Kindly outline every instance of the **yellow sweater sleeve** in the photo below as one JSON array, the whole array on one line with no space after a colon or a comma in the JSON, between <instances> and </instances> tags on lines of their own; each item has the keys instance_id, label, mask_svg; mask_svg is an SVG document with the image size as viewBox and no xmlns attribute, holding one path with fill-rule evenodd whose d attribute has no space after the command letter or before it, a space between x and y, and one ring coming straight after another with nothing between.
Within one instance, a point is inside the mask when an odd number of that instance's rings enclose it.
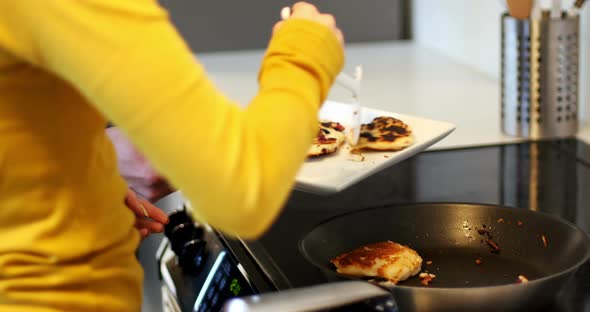
<instances>
[{"instance_id":1,"label":"yellow sweater sleeve","mask_svg":"<svg viewBox=\"0 0 590 312\"><path fill-rule=\"evenodd\" d=\"M123 129L161 172L192 201L196 217L227 233L247 238L257 237L271 224L283 205L293 185L295 175L305 158L308 147L317 130L317 112L343 62L343 49L329 29L312 21L302 20L288 20L272 39L259 71L259 92L245 110L222 95L207 77L204 70L170 23L167 15L154 0L123 1L119 0L53 1L19 0L1 2L0 10L9 10L1 22L19 29L11 34L0 33L0 42L4 42L10 52L52 72L73 85L104 115Z\"/></svg>"}]
</instances>

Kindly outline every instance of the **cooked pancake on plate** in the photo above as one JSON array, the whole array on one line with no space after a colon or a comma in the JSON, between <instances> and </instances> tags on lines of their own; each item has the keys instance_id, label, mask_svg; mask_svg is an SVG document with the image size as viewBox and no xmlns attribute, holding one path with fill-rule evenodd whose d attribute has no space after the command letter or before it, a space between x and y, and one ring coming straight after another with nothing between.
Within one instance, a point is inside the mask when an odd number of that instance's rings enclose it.
<instances>
[{"instance_id":1,"label":"cooked pancake on plate","mask_svg":"<svg viewBox=\"0 0 590 312\"><path fill-rule=\"evenodd\" d=\"M406 246L390 241L379 242L363 246L349 252L344 253L331 260L331 263L335 265L338 273L359 277L375 277L385 279L393 283L397 283L419 273L421 269L422 259L416 251Z\"/></svg>"},{"instance_id":2,"label":"cooked pancake on plate","mask_svg":"<svg viewBox=\"0 0 590 312\"><path fill-rule=\"evenodd\" d=\"M343 133L344 127L340 123L327 121L322 121L319 126L319 130L317 135L313 142L308 151L308 157L315 157L323 155L330 154L336 152L339 147L345 141L345 137Z\"/></svg>"},{"instance_id":3,"label":"cooked pancake on plate","mask_svg":"<svg viewBox=\"0 0 590 312\"><path fill-rule=\"evenodd\" d=\"M320 126L331 128L332 128L340 132L343 132L345 129L345 127L341 124L339 122L327 121L323 120L325 121L320 121Z\"/></svg>"},{"instance_id":4,"label":"cooked pancake on plate","mask_svg":"<svg viewBox=\"0 0 590 312\"><path fill-rule=\"evenodd\" d=\"M381 116L373 119L371 123L361 125L359 140L355 146L353 146L353 151L358 151L364 149L386 151L394 151L401 150L413 144L414 140L410 126L400 120L393 117L385 116Z\"/></svg>"}]
</instances>

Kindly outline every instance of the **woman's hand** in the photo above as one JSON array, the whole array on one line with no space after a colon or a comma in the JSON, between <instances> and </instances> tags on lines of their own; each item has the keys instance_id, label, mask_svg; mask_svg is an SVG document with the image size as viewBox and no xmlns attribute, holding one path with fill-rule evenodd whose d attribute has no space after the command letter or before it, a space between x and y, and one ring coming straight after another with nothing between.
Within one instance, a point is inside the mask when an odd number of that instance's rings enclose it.
<instances>
[{"instance_id":1,"label":"woman's hand","mask_svg":"<svg viewBox=\"0 0 590 312\"><path fill-rule=\"evenodd\" d=\"M143 239L152 233L161 233L164 229L164 225L168 223L168 216L161 210L148 201L138 197L133 190L129 189L126 195L125 202L126 206L135 214L136 218L135 226L138 230L142 239Z\"/></svg>"},{"instance_id":2,"label":"woman's hand","mask_svg":"<svg viewBox=\"0 0 590 312\"><path fill-rule=\"evenodd\" d=\"M309 3L303 2L298 2L293 5L291 12L290 18L298 18L305 19L317 22L327 27L332 30L340 44L344 45L344 39L341 30L337 27L335 19L333 15L329 14L323 14L318 11L317 7ZM285 21L279 21L273 28L273 33L277 31L282 25Z\"/></svg>"}]
</instances>

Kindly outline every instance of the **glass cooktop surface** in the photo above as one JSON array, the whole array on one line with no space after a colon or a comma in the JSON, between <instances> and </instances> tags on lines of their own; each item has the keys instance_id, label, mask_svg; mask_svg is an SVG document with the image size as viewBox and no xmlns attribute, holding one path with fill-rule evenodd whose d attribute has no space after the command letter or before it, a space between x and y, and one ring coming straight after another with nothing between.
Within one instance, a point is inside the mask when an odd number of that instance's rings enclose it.
<instances>
[{"instance_id":1,"label":"glass cooktop surface","mask_svg":"<svg viewBox=\"0 0 590 312\"><path fill-rule=\"evenodd\" d=\"M573 139L566 140L533 142L425 152L374 175L342 192L326 196L294 191L282 213L271 229L261 239L246 244L253 258L257 260L277 289L283 289L327 282L325 276L304 258L298 248L300 238L318 223L335 215L368 207L392 203L400 204L434 202L481 203L541 211L558 216L575 224L585 231L590 232L590 146ZM548 311L582 311L590 308L590 262L584 264L558 297L554 306L548 307Z\"/></svg>"}]
</instances>

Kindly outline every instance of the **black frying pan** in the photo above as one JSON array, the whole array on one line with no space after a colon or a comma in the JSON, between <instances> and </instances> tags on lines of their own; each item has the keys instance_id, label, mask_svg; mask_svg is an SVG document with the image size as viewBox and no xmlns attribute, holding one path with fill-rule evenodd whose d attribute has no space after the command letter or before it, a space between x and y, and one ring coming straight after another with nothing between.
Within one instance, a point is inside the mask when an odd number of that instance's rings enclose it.
<instances>
[{"instance_id":1,"label":"black frying pan","mask_svg":"<svg viewBox=\"0 0 590 312\"><path fill-rule=\"evenodd\" d=\"M390 240L410 246L420 254L424 261L422 268L431 272L437 276L431 285L424 287L416 276L391 288L400 311L484 311L531 310L545 304L554 298L567 279L578 267L590 258L590 238L585 232L567 222L546 214L521 209L482 205L445 203L386 206L362 210L334 217L318 225L301 240L300 248L304 256L322 271L332 281L350 278L336 273L329 260L340 254L370 243ZM530 282L522 284L517 283L519 274L526 276ZM478 258L484 261L479 265L475 264ZM484 228L488 231L482 235L480 229ZM501 249L495 251L494 244ZM432 260L431 266L425 263Z\"/></svg>"}]
</instances>

